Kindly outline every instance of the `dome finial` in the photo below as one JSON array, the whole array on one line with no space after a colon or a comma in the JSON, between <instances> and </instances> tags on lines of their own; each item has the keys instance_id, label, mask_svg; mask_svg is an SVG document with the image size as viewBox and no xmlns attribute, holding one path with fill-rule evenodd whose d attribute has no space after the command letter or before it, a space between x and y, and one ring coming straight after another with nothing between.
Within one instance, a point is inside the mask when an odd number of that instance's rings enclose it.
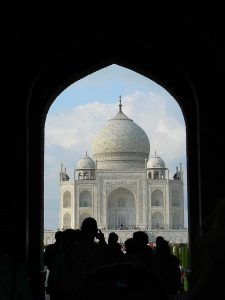
<instances>
[{"instance_id":1,"label":"dome finial","mask_svg":"<svg viewBox=\"0 0 225 300\"><path fill-rule=\"evenodd\" d=\"M87 149L86 151L86 158L87 156Z\"/></svg>"},{"instance_id":2,"label":"dome finial","mask_svg":"<svg viewBox=\"0 0 225 300\"><path fill-rule=\"evenodd\" d=\"M119 110L121 113L122 109L121 98L121 94L119 98L120 105L119 103Z\"/></svg>"},{"instance_id":3,"label":"dome finial","mask_svg":"<svg viewBox=\"0 0 225 300\"><path fill-rule=\"evenodd\" d=\"M155 149L155 156L157 156L156 151Z\"/></svg>"}]
</instances>

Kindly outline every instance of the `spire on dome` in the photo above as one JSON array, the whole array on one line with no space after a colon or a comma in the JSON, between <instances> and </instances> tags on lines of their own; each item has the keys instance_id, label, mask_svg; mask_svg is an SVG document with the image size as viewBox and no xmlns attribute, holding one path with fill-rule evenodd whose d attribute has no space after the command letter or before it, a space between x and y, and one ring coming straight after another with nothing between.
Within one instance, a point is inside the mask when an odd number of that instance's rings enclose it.
<instances>
[{"instance_id":1,"label":"spire on dome","mask_svg":"<svg viewBox=\"0 0 225 300\"><path fill-rule=\"evenodd\" d=\"M118 112L114 117L109 120L109 121L120 120L124 120L133 121L133 120L128 118L122 111L122 106L121 102L122 100L121 98L123 97L119 96L119 110Z\"/></svg>"},{"instance_id":2,"label":"spire on dome","mask_svg":"<svg viewBox=\"0 0 225 300\"><path fill-rule=\"evenodd\" d=\"M121 99L121 95L119 98L120 105L119 103L119 111L122 112L122 108Z\"/></svg>"}]
</instances>

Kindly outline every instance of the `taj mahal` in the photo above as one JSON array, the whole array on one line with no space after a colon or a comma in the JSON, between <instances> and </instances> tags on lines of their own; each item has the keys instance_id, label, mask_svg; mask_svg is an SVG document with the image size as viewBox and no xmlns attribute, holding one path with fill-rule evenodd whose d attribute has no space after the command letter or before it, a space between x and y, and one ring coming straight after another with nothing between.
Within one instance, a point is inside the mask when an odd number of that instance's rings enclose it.
<instances>
[{"instance_id":1,"label":"taj mahal","mask_svg":"<svg viewBox=\"0 0 225 300\"><path fill-rule=\"evenodd\" d=\"M111 118L96 136L92 144L93 159L87 153L78 161L72 181L64 168L61 164L59 183L59 229L64 230L68 228L79 228L83 220L90 216L96 218L99 228L103 231L106 238L112 230L119 235L120 242L124 242L127 238L131 237L134 231L143 230L148 233L149 241L154 241L157 235L161 235L171 242L180 243L188 243L188 231L184 226L184 188L182 165L177 166L175 171L170 179L169 171L162 158L155 153L150 155L150 144L149 139L143 129L123 113L120 97L119 112Z\"/></svg>"}]
</instances>

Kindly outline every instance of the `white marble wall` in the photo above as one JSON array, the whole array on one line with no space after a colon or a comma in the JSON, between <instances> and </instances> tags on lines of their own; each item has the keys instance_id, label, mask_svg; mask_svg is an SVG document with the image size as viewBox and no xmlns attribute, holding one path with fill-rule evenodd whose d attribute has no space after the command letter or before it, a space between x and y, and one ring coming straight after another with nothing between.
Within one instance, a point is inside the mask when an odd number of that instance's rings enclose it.
<instances>
[{"instance_id":1,"label":"white marble wall","mask_svg":"<svg viewBox=\"0 0 225 300\"><path fill-rule=\"evenodd\" d=\"M130 210L132 217L127 217L127 225L139 226L153 230L152 225L155 214L162 216L163 232L167 232L173 228L174 216L177 216L177 227L178 233L173 237L179 239L180 229L184 228L184 207L183 180L155 179L147 179L147 171L130 171L96 170L95 180L77 180L73 183L69 181L60 182L60 199L59 228L63 229L63 216L68 212L71 216L71 228L79 228L82 216L91 216L95 218L101 228L108 228L110 218L116 220L113 216L113 212L108 209L108 204L114 192L118 199L121 189L127 190L127 196L132 198L135 206L131 208L121 208L121 216L123 209L125 217ZM79 198L82 191L86 191L90 192L91 198L91 207L79 207ZM158 206L152 206L152 195L156 190L161 192L163 198L162 203ZM63 208L63 196L66 191L71 192L72 204L70 208ZM115 227L119 224L115 220ZM174 206L174 202L179 204ZM174 229L172 233L175 234ZM171 233L170 234L170 238L172 238ZM129 201L125 204L128 205Z\"/></svg>"}]
</instances>

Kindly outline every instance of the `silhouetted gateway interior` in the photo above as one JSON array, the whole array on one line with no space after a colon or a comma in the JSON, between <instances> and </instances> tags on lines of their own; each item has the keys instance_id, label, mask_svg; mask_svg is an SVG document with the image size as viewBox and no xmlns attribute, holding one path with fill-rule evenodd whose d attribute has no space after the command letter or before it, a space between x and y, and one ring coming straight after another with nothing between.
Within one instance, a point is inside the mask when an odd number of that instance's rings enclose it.
<instances>
[{"instance_id":1,"label":"silhouetted gateway interior","mask_svg":"<svg viewBox=\"0 0 225 300\"><path fill-rule=\"evenodd\" d=\"M221 298L221 289L214 288L219 279L217 269L221 265L210 255L211 265L201 263L202 256L195 245L198 240L201 250L207 241L211 241L210 229L215 223L215 234L224 240L220 219L211 214L225 195L224 186L225 178L224 165L225 157L224 134L225 130L224 113L220 106L225 93L224 88L225 77L223 9L205 5L199 12L195 7L190 10L174 8L160 3L143 8L139 5L122 8L112 8L112 17L98 7L92 6L84 9L80 3L69 9L68 5L60 3L60 7L54 11L39 6L32 10L28 7L18 13L18 31L16 36L7 28L10 37L5 61L11 61L14 53L18 52L19 71L24 70L14 78L16 82L12 83L15 64L7 65L5 74L12 75L4 78L6 91L9 100L2 103L3 111L11 113L11 123L2 123L4 144L2 148L4 160L2 168L5 172L4 193L2 197L1 226L2 243L6 245L4 251L13 253L16 262L25 262L26 270L25 276L30 285L34 299L43 299L44 295L43 282L40 275L42 270L43 210L44 130L45 117L52 102L64 89L74 82L95 71L114 63L135 71L155 81L167 90L179 103L185 119L187 131L187 160L188 180L189 236L191 251L191 289L197 288L201 295L212 295L216 298ZM12 169L16 176L15 188L12 188ZM208 285L209 273L215 275ZM90 27L82 27L87 21ZM62 15L67 16L62 23Z\"/></svg>"}]
</instances>

